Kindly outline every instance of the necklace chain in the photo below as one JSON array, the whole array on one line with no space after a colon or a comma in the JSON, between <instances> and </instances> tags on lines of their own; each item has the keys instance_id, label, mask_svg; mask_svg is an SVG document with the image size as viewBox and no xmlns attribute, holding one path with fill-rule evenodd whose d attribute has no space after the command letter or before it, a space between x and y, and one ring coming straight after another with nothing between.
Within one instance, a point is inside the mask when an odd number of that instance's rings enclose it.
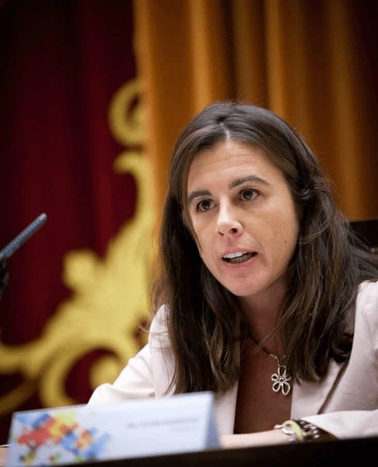
<instances>
[{"instance_id":1,"label":"necklace chain","mask_svg":"<svg viewBox=\"0 0 378 467\"><path fill-rule=\"evenodd\" d=\"M268 351L264 346L259 347L268 355L276 361L278 366L277 371L271 375L271 380L273 381L272 388L273 392L277 393L280 392L285 396L289 394L291 390L291 385L289 381L291 380L291 376L287 373L286 366L280 362L285 359L285 355L280 357ZM256 346L259 346L259 344L252 334L248 328L247 332L247 336L253 341Z\"/></svg>"}]
</instances>

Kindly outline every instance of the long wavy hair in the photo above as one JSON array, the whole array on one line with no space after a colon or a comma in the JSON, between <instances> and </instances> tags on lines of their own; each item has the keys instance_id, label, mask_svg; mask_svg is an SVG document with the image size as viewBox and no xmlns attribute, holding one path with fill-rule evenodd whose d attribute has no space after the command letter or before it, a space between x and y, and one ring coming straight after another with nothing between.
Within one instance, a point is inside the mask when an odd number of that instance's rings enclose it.
<instances>
[{"instance_id":1,"label":"long wavy hair","mask_svg":"<svg viewBox=\"0 0 378 467\"><path fill-rule=\"evenodd\" d=\"M214 102L202 110L182 131L173 150L169 171L168 186L164 203L160 237L160 276L156 283L154 303L156 307L162 303L166 304L168 332L175 359L175 371L171 385L176 393L210 390L225 391L234 385L239 375L239 355L237 344L241 309L238 299L217 281L204 264L198 252L194 234L188 221L187 204L187 181L190 164L198 153L228 139L262 148L284 175L294 200L301 213L298 243L287 272L288 281L282 317L270 336L280 331L285 351L285 364L290 375L297 380L318 381L326 374L330 359L342 362L350 356L353 337L346 329L347 317L353 312L358 286L363 280L378 280L378 260L351 230L349 223L338 207L333 195L330 183L312 150L301 135L280 117L269 110L241 102Z\"/></svg>"}]
</instances>

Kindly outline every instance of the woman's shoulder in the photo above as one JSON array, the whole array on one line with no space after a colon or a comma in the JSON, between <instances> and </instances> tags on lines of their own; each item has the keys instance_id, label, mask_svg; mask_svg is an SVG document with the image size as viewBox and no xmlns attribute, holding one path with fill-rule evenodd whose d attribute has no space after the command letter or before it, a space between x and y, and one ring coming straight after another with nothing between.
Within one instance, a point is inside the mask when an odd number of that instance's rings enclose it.
<instances>
[{"instance_id":1,"label":"woman's shoulder","mask_svg":"<svg viewBox=\"0 0 378 467\"><path fill-rule=\"evenodd\" d=\"M378 329L378 280L374 281L365 281L360 284L356 301L356 315L364 316L372 325L374 323Z\"/></svg>"},{"instance_id":2,"label":"woman's shoulder","mask_svg":"<svg viewBox=\"0 0 378 467\"><path fill-rule=\"evenodd\" d=\"M166 331L167 329L167 322L168 314L167 310L166 305L161 305L157 310L154 315L151 322L150 329L150 333L153 332L157 332Z\"/></svg>"},{"instance_id":3,"label":"woman's shoulder","mask_svg":"<svg viewBox=\"0 0 378 467\"><path fill-rule=\"evenodd\" d=\"M153 317L149 330L149 343L158 345L159 347L163 346L164 347L169 346L168 323L168 313L166 305L161 305Z\"/></svg>"},{"instance_id":4,"label":"woman's shoulder","mask_svg":"<svg viewBox=\"0 0 378 467\"><path fill-rule=\"evenodd\" d=\"M374 300L378 300L378 280L369 281L365 281L360 284L358 290L357 301Z\"/></svg>"}]
</instances>

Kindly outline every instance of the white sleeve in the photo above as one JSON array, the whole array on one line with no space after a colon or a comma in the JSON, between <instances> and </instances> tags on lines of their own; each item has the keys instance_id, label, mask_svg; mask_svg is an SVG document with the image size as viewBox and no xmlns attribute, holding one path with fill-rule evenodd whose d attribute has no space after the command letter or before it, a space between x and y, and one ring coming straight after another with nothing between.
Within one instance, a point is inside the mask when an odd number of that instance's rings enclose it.
<instances>
[{"instance_id":1,"label":"white sleeve","mask_svg":"<svg viewBox=\"0 0 378 467\"><path fill-rule=\"evenodd\" d=\"M174 364L174 360L169 342L166 323L166 310L163 305L158 311L152 321L148 338L148 342L135 356L130 359L113 384L105 383L96 388L89 400L87 404L109 403L127 401L125 400L158 397L173 391L168 391L169 384L172 379Z\"/></svg>"},{"instance_id":2,"label":"white sleeve","mask_svg":"<svg viewBox=\"0 0 378 467\"><path fill-rule=\"evenodd\" d=\"M105 383L97 387L90 398L87 404L107 403L120 402L132 399L154 397L154 392L150 361L151 361L149 343L143 349L136 354L136 356L131 358L126 366L121 372L113 384Z\"/></svg>"},{"instance_id":3,"label":"white sleeve","mask_svg":"<svg viewBox=\"0 0 378 467\"><path fill-rule=\"evenodd\" d=\"M340 439L356 438L363 437L378 436L378 410L371 411L344 411L303 417L303 419L330 433Z\"/></svg>"},{"instance_id":4,"label":"white sleeve","mask_svg":"<svg viewBox=\"0 0 378 467\"><path fill-rule=\"evenodd\" d=\"M375 436L378 436L378 411L377 407L378 401L378 282L364 282L360 288L360 292L357 299L356 306L356 336L359 331L358 340L354 345L355 360L357 361L355 366L359 366L368 373L369 380L366 379L367 388L366 393L366 400L370 399L371 410L337 410L327 413L303 417L306 420L311 423L341 439ZM369 349L371 361L367 364L361 349ZM359 377L358 373L354 373L355 378ZM363 401L360 401L361 408L363 408ZM359 330L363 328L363 333ZM353 400L348 403L352 404Z\"/></svg>"}]
</instances>

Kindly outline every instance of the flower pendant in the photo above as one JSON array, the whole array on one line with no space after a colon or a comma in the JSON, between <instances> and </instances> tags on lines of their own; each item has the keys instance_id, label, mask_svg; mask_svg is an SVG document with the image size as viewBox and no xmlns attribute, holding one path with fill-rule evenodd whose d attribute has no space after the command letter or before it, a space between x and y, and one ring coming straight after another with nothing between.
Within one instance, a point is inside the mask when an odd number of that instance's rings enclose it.
<instances>
[{"instance_id":1,"label":"flower pendant","mask_svg":"<svg viewBox=\"0 0 378 467\"><path fill-rule=\"evenodd\" d=\"M291 390L291 386L289 382L291 378L287 373L285 365L281 365L278 361L278 366L277 373L273 373L271 377L271 379L273 382L272 386L272 390L277 393L281 391L284 396L288 395L289 394Z\"/></svg>"}]
</instances>

